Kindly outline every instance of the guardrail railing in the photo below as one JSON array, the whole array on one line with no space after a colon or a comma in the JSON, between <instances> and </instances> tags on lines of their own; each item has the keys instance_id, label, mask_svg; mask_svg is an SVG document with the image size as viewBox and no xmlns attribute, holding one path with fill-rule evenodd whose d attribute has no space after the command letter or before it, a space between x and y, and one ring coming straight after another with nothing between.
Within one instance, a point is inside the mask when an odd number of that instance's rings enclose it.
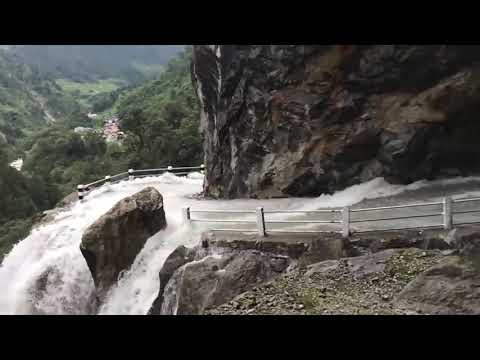
<instances>
[{"instance_id":1,"label":"guardrail railing","mask_svg":"<svg viewBox=\"0 0 480 360\"><path fill-rule=\"evenodd\" d=\"M218 231L243 232L256 232L263 237L271 233L341 233L345 238L354 233L377 231L400 230L424 228L439 228L450 229L457 225L462 225L480 223L480 197L465 198L453 200L449 195L441 201L366 208L354 208L350 207L306 210L266 210L262 207L251 209L226 210L220 209L208 210L184 208L183 213L184 221L188 223L233 224L251 227L213 227L209 230ZM112 184L127 179L132 180L139 178L160 175L168 172L180 176L196 171L204 172L205 165L192 167L170 167L151 169L130 170L113 176L108 175L104 178L85 185L77 185L78 197L81 201L90 191L105 184ZM241 215L243 218L212 218L192 217L192 214L208 214L235 215ZM280 214L292 214L297 217L301 215L313 217L308 219L302 218L278 219ZM389 211L399 211L409 209L410 213L406 214L392 214L388 216ZM415 224L404 224L410 220L421 220ZM376 227L372 225L384 222L386 227ZM297 228L302 225L308 225L311 229ZM435 218L434 222L420 221ZM373 217L368 217L369 214L378 215ZM476 204L476 208L472 208L471 204ZM421 210L427 208L426 213ZM275 228L280 225L284 228ZM470 214L476 214L473 218Z\"/></svg>"},{"instance_id":2,"label":"guardrail railing","mask_svg":"<svg viewBox=\"0 0 480 360\"><path fill-rule=\"evenodd\" d=\"M186 175L190 173L195 171L199 171L203 173L205 168L204 164L199 166L189 167L175 167L169 166L164 168L150 169L142 169L138 170L130 169L126 172L120 173L113 176L108 175L103 179L97 180L91 183L87 184L81 184L77 186L77 192L79 200L82 200L89 193L95 188L99 187L106 184L107 185L119 182L125 179L133 180L136 178L150 177L151 176L160 175L169 172L178 176Z\"/></svg>"},{"instance_id":3,"label":"guardrail railing","mask_svg":"<svg viewBox=\"0 0 480 360\"><path fill-rule=\"evenodd\" d=\"M306 210L271 210L265 211L263 207L258 207L254 210L197 210L187 207L183 209L184 222L189 224L198 223L253 225L249 227L213 227L209 230L217 231L240 232L256 232L261 236L265 236L270 233L341 233L345 238L354 233L425 228L439 228L450 229L455 225L480 223L480 216L476 216L472 219L465 218L455 220L455 216L467 214L480 214L480 198L472 198L453 200L449 195L439 202L420 203L368 208L352 208L348 206L341 208ZM288 214L318 216L313 219L270 219L265 216L280 214ZM223 215L240 214L243 218L219 218L191 217L196 214L219 214ZM392 210L397 211L407 209L412 213L406 214L393 214L389 217L384 213ZM402 223L411 220L421 220L431 218L433 223L424 221L416 224ZM470 208L462 209L461 206L473 202L478 202L477 208ZM294 228L302 224L311 226L322 226L321 228L311 229ZM384 227L376 227L371 225L380 222L386 222ZM435 210L427 210L427 213L422 213L420 209L429 208L439 208ZM377 214L381 212L381 216L367 217L360 215ZM280 224L288 226L280 229L273 227ZM319 218L318 215L331 215L327 218ZM253 215L256 217L247 219L245 218ZM359 227L355 225L363 224ZM330 228L325 227L327 224Z\"/></svg>"}]
</instances>

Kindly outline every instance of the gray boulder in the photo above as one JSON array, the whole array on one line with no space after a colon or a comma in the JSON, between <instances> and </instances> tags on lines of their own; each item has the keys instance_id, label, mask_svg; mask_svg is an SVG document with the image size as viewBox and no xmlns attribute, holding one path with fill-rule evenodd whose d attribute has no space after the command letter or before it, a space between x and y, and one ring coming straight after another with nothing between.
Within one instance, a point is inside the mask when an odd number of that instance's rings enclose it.
<instances>
[{"instance_id":1,"label":"gray boulder","mask_svg":"<svg viewBox=\"0 0 480 360\"><path fill-rule=\"evenodd\" d=\"M160 295L162 299L155 304L156 308L152 313L185 315L186 314L200 314L209 308L222 304L254 286L274 278L284 271L291 263L291 259L286 256L270 254L254 250L244 250L240 251L226 251L222 254L211 252L200 259L188 262L176 269Z\"/></svg>"},{"instance_id":2,"label":"gray boulder","mask_svg":"<svg viewBox=\"0 0 480 360\"><path fill-rule=\"evenodd\" d=\"M195 254L195 250L187 248L183 245L176 248L168 257L165 261L163 266L159 274L160 286L159 293L150 310L148 314L159 314L161 309L161 305L163 302L164 297L163 295L164 289L169 280L176 270L185 264L194 260Z\"/></svg>"},{"instance_id":3,"label":"gray boulder","mask_svg":"<svg viewBox=\"0 0 480 360\"><path fill-rule=\"evenodd\" d=\"M80 249L87 263L93 278L99 300L103 299L111 286L116 282L121 272L129 268L149 237L153 235L167 226L163 204L163 197L155 188L149 187L137 193L118 202L114 207L101 217L86 230L82 238Z\"/></svg>"}]
</instances>

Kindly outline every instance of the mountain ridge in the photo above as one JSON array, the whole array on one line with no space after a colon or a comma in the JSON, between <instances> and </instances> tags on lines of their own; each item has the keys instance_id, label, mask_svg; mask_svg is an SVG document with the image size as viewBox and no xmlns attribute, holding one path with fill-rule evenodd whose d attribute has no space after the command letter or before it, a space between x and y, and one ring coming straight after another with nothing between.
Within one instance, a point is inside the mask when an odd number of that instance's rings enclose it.
<instances>
[{"instance_id":1,"label":"mountain ridge","mask_svg":"<svg viewBox=\"0 0 480 360\"><path fill-rule=\"evenodd\" d=\"M183 45L110 45L106 46L98 45L13 45L6 49L7 54L14 61L37 67L41 73L46 74L57 79L64 78L80 82L111 78L118 78L133 83L145 80L150 77L160 66L165 65L168 61L182 50ZM148 69L148 66L158 65L156 69Z\"/></svg>"}]
</instances>

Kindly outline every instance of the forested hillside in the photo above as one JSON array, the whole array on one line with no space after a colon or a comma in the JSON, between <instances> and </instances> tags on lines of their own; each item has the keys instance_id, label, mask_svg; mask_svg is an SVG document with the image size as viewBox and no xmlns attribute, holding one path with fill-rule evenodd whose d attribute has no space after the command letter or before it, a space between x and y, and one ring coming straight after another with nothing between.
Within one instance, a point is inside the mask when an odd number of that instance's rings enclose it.
<instances>
[{"instance_id":1,"label":"forested hillside","mask_svg":"<svg viewBox=\"0 0 480 360\"><path fill-rule=\"evenodd\" d=\"M199 119L199 110L198 101L191 83L190 68L191 49L188 49L170 62L158 80L148 82L123 94L114 106L124 128L130 135L129 147L134 155L131 160L131 165L138 168L164 166L172 164L181 166L198 165L203 161L202 148L198 129Z\"/></svg>"},{"instance_id":2,"label":"forested hillside","mask_svg":"<svg viewBox=\"0 0 480 360\"><path fill-rule=\"evenodd\" d=\"M93 107L84 106L80 98L73 93L67 93L47 74L43 74L34 66L14 62L4 57L0 57L0 138L3 142L0 150L0 190L5 198L0 200L5 205L0 213L0 251L9 247L29 230L35 214L40 211L54 207L61 199L75 191L77 185L90 182L108 175L125 171L129 168L147 168L174 165L181 166L200 165L203 156L198 128L199 108L191 81L190 70L191 49L187 48L176 57L170 60L156 79L98 94L93 98ZM103 121L118 115L127 138L122 142L106 142L102 134ZM7 165L18 156L25 160L21 173ZM88 133L82 134L73 131L77 126L93 128ZM99 118L93 120L87 117L87 112L92 111L99 113Z\"/></svg>"},{"instance_id":3,"label":"forested hillside","mask_svg":"<svg viewBox=\"0 0 480 360\"><path fill-rule=\"evenodd\" d=\"M11 149L3 138L0 137L0 239L0 258L8 251L13 244L27 234L32 224L34 214L41 210L49 207L47 186L42 180L35 176L31 177L27 177L8 165L8 153Z\"/></svg>"},{"instance_id":4,"label":"forested hillside","mask_svg":"<svg viewBox=\"0 0 480 360\"><path fill-rule=\"evenodd\" d=\"M26 64L37 69L39 73L55 81L61 91L75 98L77 102L91 110L92 104L103 97L108 93L158 77L163 70L166 63L183 49L183 45L158 45L152 46L130 45L17 45L8 47L4 50L11 62L18 64Z\"/></svg>"},{"instance_id":5,"label":"forested hillside","mask_svg":"<svg viewBox=\"0 0 480 360\"><path fill-rule=\"evenodd\" d=\"M80 113L84 110L72 96L65 94L53 80L42 74L35 68L28 65L13 62L5 56L4 52L0 51L0 135L8 145L6 150L10 161L21 152L21 142L30 134L50 123L68 122L78 117Z\"/></svg>"}]
</instances>

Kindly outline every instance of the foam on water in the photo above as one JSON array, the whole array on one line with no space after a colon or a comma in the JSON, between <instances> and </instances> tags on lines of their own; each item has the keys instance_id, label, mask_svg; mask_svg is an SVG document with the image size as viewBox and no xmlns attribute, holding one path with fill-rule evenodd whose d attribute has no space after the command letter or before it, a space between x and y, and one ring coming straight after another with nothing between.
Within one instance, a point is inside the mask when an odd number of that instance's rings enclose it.
<instances>
[{"instance_id":1,"label":"foam on water","mask_svg":"<svg viewBox=\"0 0 480 360\"><path fill-rule=\"evenodd\" d=\"M201 227L197 227L195 232L182 224L182 207L191 206L197 209L238 209L251 210L258 206L264 206L266 210L283 209L304 210L351 205L365 199L396 195L407 190L415 190L435 184L462 184L479 178L459 178L436 182L420 181L407 186L389 184L381 178L347 188L332 195L323 195L317 198L294 198L265 200L251 199L225 200L198 200L190 197L202 191L203 175L198 173L181 178L168 173L158 177L149 177L122 182L109 186L104 186L91 192L83 202L77 202L70 208L57 214L54 220L33 230L29 236L17 244L4 259L0 269L0 314L26 314L35 313L58 314L84 314L89 312L89 301L94 291L93 281L79 248L82 235L86 228L124 197L129 196L148 186L154 186L163 194L168 226L166 231L159 232L148 240L130 269L124 272L116 285L111 290L106 301L100 309L100 314L146 314L158 292L159 284L158 274L167 256L179 245L196 245Z\"/></svg>"}]
</instances>

